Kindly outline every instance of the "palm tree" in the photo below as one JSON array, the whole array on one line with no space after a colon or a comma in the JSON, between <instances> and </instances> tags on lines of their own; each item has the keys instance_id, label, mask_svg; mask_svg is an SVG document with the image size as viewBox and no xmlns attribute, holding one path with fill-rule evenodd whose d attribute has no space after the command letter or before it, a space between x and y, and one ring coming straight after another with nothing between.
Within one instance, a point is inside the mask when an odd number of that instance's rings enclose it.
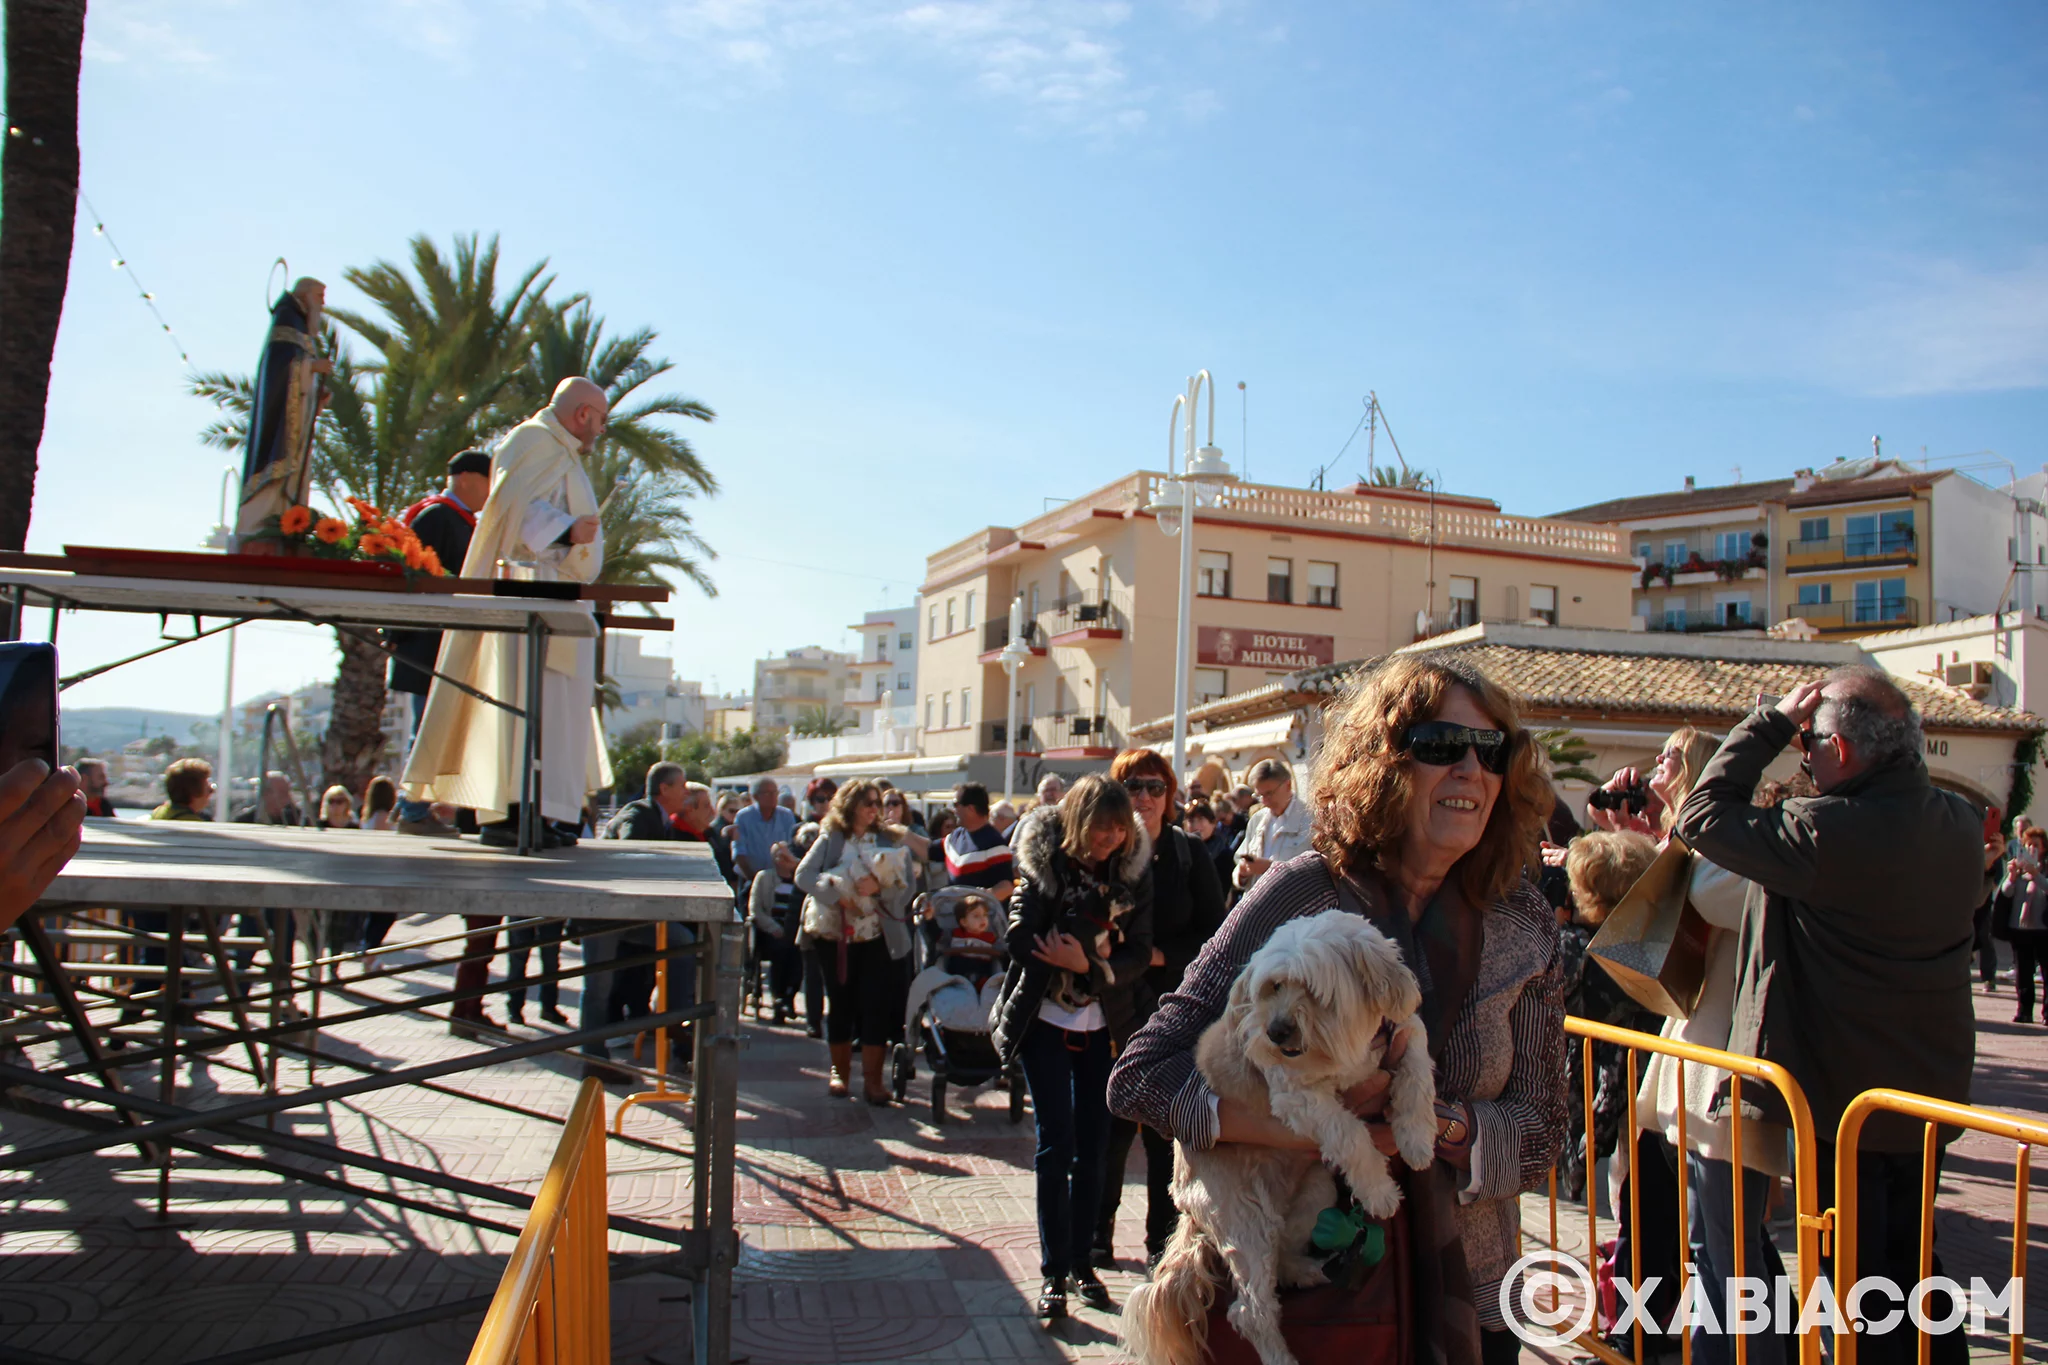
<instances>
[{"instance_id":1,"label":"palm tree","mask_svg":"<svg viewBox=\"0 0 2048 1365\"><path fill-rule=\"evenodd\" d=\"M1427 476L1423 471L1401 466L1371 466L1368 478L1362 482L1372 487L1404 489L1420 489L1426 484Z\"/></svg>"},{"instance_id":2,"label":"palm tree","mask_svg":"<svg viewBox=\"0 0 2048 1365\"><path fill-rule=\"evenodd\" d=\"M44 430L50 369L67 287L79 180L78 95L85 12L84 0L7 0L5 12L6 132L0 156L0 550L23 550L30 518L40 442Z\"/></svg>"}]
</instances>

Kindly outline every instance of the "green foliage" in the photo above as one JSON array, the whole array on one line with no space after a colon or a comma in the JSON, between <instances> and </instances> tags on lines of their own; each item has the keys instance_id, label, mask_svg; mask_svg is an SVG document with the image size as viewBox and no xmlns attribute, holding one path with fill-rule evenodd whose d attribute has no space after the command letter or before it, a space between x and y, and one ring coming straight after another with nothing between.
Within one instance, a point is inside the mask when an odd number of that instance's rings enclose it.
<instances>
[{"instance_id":1,"label":"green foliage","mask_svg":"<svg viewBox=\"0 0 2048 1365\"><path fill-rule=\"evenodd\" d=\"M1421 470L1391 466L1372 466L1363 482L1372 487L1407 489L1420 489L1425 486L1428 476Z\"/></svg>"},{"instance_id":2,"label":"green foliage","mask_svg":"<svg viewBox=\"0 0 2048 1365\"><path fill-rule=\"evenodd\" d=\"M1542 745L1548 758L1553 780L1580 780L1597 785L1601 779L1585 764L1596 756L1596 750L1581 736L1569 728L1558 727L1533 731L1534 739Z\"/></svg>"},{"instance_id":3,"label":"green foliage","mask_svg":"<svg viewBox=\"0 0 2048 1365\"><path fill-rule=\"evenodd\" d=\"M779 767L786 756L786 747L776 736L749 731L739 732L720 742L699 731L661 745L658 724L650 722L625 733L609 749L615 779L614 791L620 801L637 798L644 793L646 773L656 762L671 761L682 765L689 780L708 783L713 778L756 773Z\"/></svg>"},{"instance_id":4,"label":"green foliage","mask_svg":"<svg viewBox=\"0 0 2048 1365\"><path fill-rule=\"evenodd\" d=\"M849 732L855 727L855 721L841 712L830 710L823 704L801 707L792 726L793 734L805 737L830 737Z\"/></svg>"}]
</instances>

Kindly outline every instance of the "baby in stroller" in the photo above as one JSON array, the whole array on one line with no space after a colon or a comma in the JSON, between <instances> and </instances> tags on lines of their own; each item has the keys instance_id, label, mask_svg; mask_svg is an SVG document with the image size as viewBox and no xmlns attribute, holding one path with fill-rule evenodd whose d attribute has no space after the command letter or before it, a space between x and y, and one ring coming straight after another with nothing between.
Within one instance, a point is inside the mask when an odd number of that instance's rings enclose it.
<instances>
[{"instance_id":1,"label":"baby in stroller","mask_svg":"<svg viewBox=\"0 0 2048 1365\"><path fill-rule=\"evenodd\" d=\"M949 974L969 980L979 994L993 972L999 950L997 938L990 924L990 912L986 902L978 898L960 904L955 929L946 945L944 968Z\"/></svg>"},{"instance_id":2,"label":"baby in stroller","mask_svg":"<svg viewBox=\"0 0 2048 1365\"><path fill-rule=\"evenodd\" d=\"M954 885L922 897L919 906L924 932L922 960L927 964L912 983L905 1016L905 1042L898 1054L896 1089L900 1101L914 1070L913 1055L922 1051L932 1073L932 1123L947 1122L945 1103L948 1087L966 1089L998 1081L1008 1084L1011 1122L1022 1119L1024 1092L1021 1074L1005 1071L991 1038L990 1009L1000 988L1002 949L993 926L1002 909L985 890Z\"/></svg>"}]
</instances>

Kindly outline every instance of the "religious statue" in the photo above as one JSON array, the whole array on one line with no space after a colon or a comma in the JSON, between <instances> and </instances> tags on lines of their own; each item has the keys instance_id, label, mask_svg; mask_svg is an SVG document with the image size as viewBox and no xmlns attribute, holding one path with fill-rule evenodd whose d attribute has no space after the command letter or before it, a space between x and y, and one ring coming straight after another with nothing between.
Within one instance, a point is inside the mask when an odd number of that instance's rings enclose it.
<instances>
[{"instance_id":1,"label":"religious statue","mask_svg":"<svg viewBox=\"0 0 2048 1365\"><path fill-rule=\"evenodd\" d=\"M236 534L243 549L263 550L266 539L275 547L276 519L291 506L305 502L315 419L328 400L320 377L332 372L332 362L316 353L324 312L325 286L320 280L301 277L272 309L271 326L254 381Z\"/></svg>"}]
</instances>

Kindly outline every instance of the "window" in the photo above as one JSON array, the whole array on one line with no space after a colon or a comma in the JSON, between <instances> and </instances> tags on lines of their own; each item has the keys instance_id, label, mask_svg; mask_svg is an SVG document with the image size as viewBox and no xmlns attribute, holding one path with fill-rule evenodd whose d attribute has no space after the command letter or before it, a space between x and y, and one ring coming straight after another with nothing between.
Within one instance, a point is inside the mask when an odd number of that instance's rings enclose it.
<instances>
[{"instance_id":1,"label":"window","mask_svg":"<svg viewBox=\"0 0 2048 1365\"><path fill-rule=\"evenodd\" d=\"M1632 547L1632 557L1639 562L1648 562L1652 556L1652 546L1648 541L1634 543Z\"/></svg>"},{"instance_id":2,"label":"window","mask_svg":"<svg viewBox=\"0 0 2048 1365\"><path fill-rule=\"evenodd\" d=\"M1062 569L1059 574L1057 586L1058 595L1057 605L1064 608L1075 600L1076 594L1073 580L1067 571Z\"/></svg>"},{"instance_id":3,"label":"window","mask_svg":"<svg viewBox=\"0 0 2048 1365\"><path fill-rule=\"evenodd\" d=\"M1231 555L1223 552L1200 551L1199 556L1199 572L1196 592L1198 596L1218 598L1231 598Z\"/></svg>"},{"instance_id":4,"label":"window","mask_svg":"<svg viewBox=\"0 0 2048 1365\"><path fill-rule=\"evenodd\" d=\"M1749 534L1739 531L1718 533L1716 537L1716 559L1724 561L1733 560L1746 560L1749 550Z\"/></svg>"},{"instance_id":5,"label":"window","mask_svg":"<svg viewBox=\"0 0 2048 1365\"><path fill-rule=\"evenodd\" d=\"M911 685L910 675L898 673L896 680L896 691L908 691Z\"/></svg>"},{"instance_id":6,"label":"window","mask_svg":"<svg viewBox=\"0 0 2048 1365\"><path fill-rule=\"evenodd\" d=\"M963 726L972 724L972 707L971 703L972 691L968 688L962 688L960 695L960 722Z\"/></svg>"},{"instance_id":7,"label":"window","mask_svg":"<svg viewBox=\"0 0 2048 1365\"><path fill-rule=\"evenodd\" d=\"M1477 624L1479 620L1478 601L1478 582L1475 578L1452 576L1449 587L1450 609L1447 629L1456 629Z\"/></svg>"},{"instance_id":8,"label":"window","mask_svg":"<svg viewBox=\"0 0 2048 1365\"><path fill-rule=\"evenodd\" d=\"M1850 557L1869 556L1878 553L1878 521L1875 515L1845 517L1845 554Z\"/></svg>"},{"instance_id":9,"label":"window","mask_svg":"<svg viewBox=\"0 0 2048 1365\"><path fill-rule=\"evenodd\" d=\"M1830 604L1832 600L1832 584L1801 584L1798 590L1798 604L1803 606L1810 605L1823 605Z\"/></svg>"},{"instance_id":10,"label":"window","mask_svg":"<svg viewBox=\"0 0 2048 1365\"><path fill-rule=\"evenodd\" d=\"M1035 683L1024 685L1021 696L1021 715L1023 723L1028 725L1036 715L1035 692Z\"/></svg>"},{"instance_id":11,"label":"window","mask_svg":"<svg viewBox=\"0 0 2048 1365\"><path fill-rule=\"evenodd\" d=\"M1338 565L1333 562L1310 561L1307 567L1308 605L1333 608L1338 606Z\"/></svg>"},{"instance_id":12,"label":"window","mask_svg":"<svg viewBox=\"0 0 2048 1365\"><path fill-rule=\"evenodd\" d=\"M934 697L928 693L924 700L923 726L928 730L934 728Z\"/></svg>"},{"instance_id":13,"label":"window","mask_svg":"<svg viewBox=\"0 0 2048 1365\"><path fill-rule=\"evenodd\" d=\"M939 609L937 605L933 605L929 611L929 622L928 639L936 641L939 637Z\"/></svg>"},{"instance_id":14,"label":"window","mask_svg":"<svg viewBox=\"0 0 2048 1365\"><path fill-rule=\"evenodd\" d=\"M941 729L949 729L953 727L953 700L951 691L942 694L941 705Z\"/></svg>"},{"instance_id":15,"label":"window","mask_svg":"<svg viewBox=\"0 0 2048 1365\"><path fill-rule=\"evenodd\" d=\"M1558 624L1557 591L1556 586L1532 585L1529 591L1529 617L1541 619L1553 626Z\"/></svg>"},{"instance_id":16,"label":"window","mask_svg":"<svg viewBox=\"0 0 2048 1365\"><path fill-rule=\"evenodd\" d=\"M1879 520L1880 551L1885 554L1896 554L1911 551L1915 546L1914 513L1910 510L1881 513Z\"/></svg>"},{"instance_id":17,"label":"window","mask_svg":"<svg viewBox=\"0 0 2048 1365\"><path fill-rule=\"evenodd\" d=\"M1663 613L1665 631L1684 632L1687 628L1687 611L1682 601L1666 601Z\"/></svg>"},{"instance_id":18,"label":"window","mask_svg":"<svg viewBox=\"0 0 2048 1365\"><path fill-rule=\"evenodd\" d=\"M976 591L970 590L965 593L965 599L963 629L972 629L975 623Z\"/></svg>"},{"instance_id":19,"label":"window","mask_svg":"<svg viewBox=\"0 0 2048 1365\"><path fill-rule=\"evenodd\" d=\"M945 604L945 635L949 637L956 632L956 599L948 598Z\"/></svg>"},{"instance_id":20,"label":"window","mask_svg":"<svg viewBox=\"0 0 2048 1365\"><path fill-rule=\"evenodd\" d=\"M1040 588L1038 583L1034 582L1029 587L1027 597L1027 621L1035 621L1040 612Z\"/></svg>"},{"instance_id":21,"label":"window","mask_svg":"<svg viewBox=\"0 0 2048 1365\"><path fill-rule=\"evenodd\" d=\"M1801 519L1799 523L1799 539L1803 542L1820 542L1829 539L1830 521L1827 517Z\"/></svg>"},{"instance_id":22,"label":"window","mask_svg":"<svg viewBox=\"0 0 2048 1365\"><path fill-rule=\"evenodd\" d=\"M1717 599L1716 608L1718 623L1725 627L1748 626L1751 620L1751 599L1745 595L1740 597L1725 597Z\"/></svg>"},{"instance_id":23,"label":"window","mask_svg":"<svg viewBox=\"0 0 2048 1365\"><path fill-rule=\"evenodd\" d=\"M914 646L913 632L901 632L898 638L898 646L899 652L910 651Z\"/></svg>"},{"instance_id":24,"label":"window","mask_svg":"<svg viewBox=\"0 0 2048 1365\"><path fill-rule=\"evenodd\" d=\"M1271 603L1292 603L1292 561L1284 558L1269 558L1267 564L1267 600Z\"/></svg>"},{"instance_id":25,"label":"window","mask_svg":"<svg viewBox=\"0 0 2048 1365\"><path fill-rule=\"evenodd\" d=\"M1219 699L1227 695L1227 671L1219 668L1197 667L1193 674L1193 704L1200 704Z\"/></svg>"},{"instance_id":26,"label":"window","mask_svg":"<svg viewBox=\"0 0 2048 1365\"><path fill-rule=\"evenodd\" d=\"M1666 541L1664 547L1666 565L1675 568L1683 565L1689 559L1689 551L1685 541Z\"/></svg>"},{"instance_id":27,"label":"window","mask_svg":"<svg viewBox=\"0 0 2048 1365\"><path fill-rule=\"evenodd\" d=\"M1906 581L1902 578L1883 579L1879 585L1880 609L1884 620L1900 620L1908 616L1908 606L1906 598Z\"/></svg>"}]
</instances>

